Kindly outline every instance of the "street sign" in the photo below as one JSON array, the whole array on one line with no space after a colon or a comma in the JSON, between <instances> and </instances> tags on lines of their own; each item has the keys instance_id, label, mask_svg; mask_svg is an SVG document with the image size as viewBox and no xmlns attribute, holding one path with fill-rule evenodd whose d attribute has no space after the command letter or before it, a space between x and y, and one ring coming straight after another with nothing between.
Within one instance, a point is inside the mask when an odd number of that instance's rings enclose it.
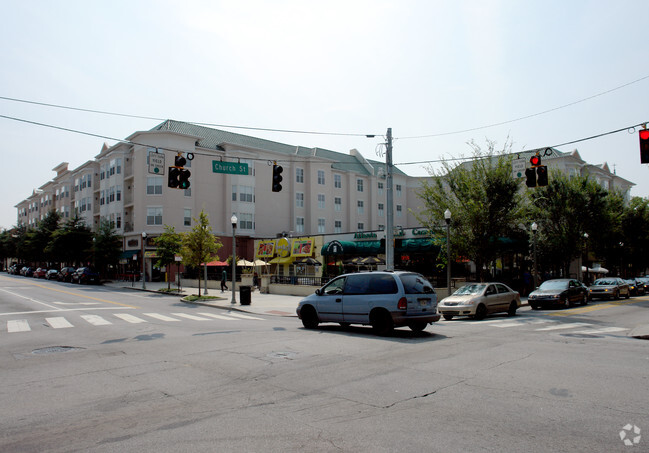
<instances>
[{"instance_id":1,"label":"street sign","mask_svg":"<svg viewBox=\"0 0 649 453\"><path fill-rule=\"evenodd\" d=\"M516 178L521 178L524 176L525 172L526 163L524 159L516 159L512 160L512 167L513 177Z\"/></svg>"},{"instance_id":2,"label":"street sign","mask_svg":"<svg viewBox=\"0 0 649 453\"><path fill-rule=\"evenodd\" d=\"M149 173L159 175L165 175L165 157L164 153L154 153L152 151L149 155Z\"/></svg>"},{"instance_id":3,"label":"street sign","mask_svg":"<svg viewBox=\"0 0 649 453\"><path fill-rule=\"evenodd\" d=\"M219 161L212 161L213 173L220 173L242 175L248 175L248 164L246 163L227 162Z\"/></svg>"}]
</instances>

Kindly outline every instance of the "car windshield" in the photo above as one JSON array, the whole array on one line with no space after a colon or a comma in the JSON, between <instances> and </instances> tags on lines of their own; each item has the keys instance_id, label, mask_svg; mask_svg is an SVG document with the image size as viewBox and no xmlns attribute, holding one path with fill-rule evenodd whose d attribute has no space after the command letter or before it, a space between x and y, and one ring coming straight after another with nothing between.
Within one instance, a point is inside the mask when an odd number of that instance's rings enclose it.
<instances>
[{"instance_id":1,"label":"car windshield","mask_svg":"<svg viewBox=\"0 0 649 453\"><path fill-rule=\"evenodd\" d=\"M539 287L540 291L541 290L566 289L568 286L568 281L554 281L550 280L542 283Z\"/></svg>"},{"instance_id":2,"label":"car windshield","mask_svg":"<svg viewBox=\"0 0 649 453\"><path fill-rule=\"evenodd\" d=\"M484 284L472 284L470 285L466 285L458 289L454 294L459 295L474 295L482 293L486 285Z\"/></svg>"},{"instance_id":3,"label":"car windshield","mask_svg":"<svg viewBox=\"0 0 649 453\"><path fill-rule=\"evenodd\" d=\"M595 285L600 285L604 286L611 285L616 285L616 281L608 279L599 279L594 282Z\"/></svg>"}]
</instances>

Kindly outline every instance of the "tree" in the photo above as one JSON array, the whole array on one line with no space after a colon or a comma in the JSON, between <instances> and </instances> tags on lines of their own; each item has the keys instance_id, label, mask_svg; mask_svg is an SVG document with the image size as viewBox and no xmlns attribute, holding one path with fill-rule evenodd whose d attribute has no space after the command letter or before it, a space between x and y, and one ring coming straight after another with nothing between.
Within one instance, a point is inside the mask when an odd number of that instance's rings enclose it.
<instances>
[{"instance_id":1,"label":"tree","mask_svg":"<svg viewBox=\"0 0 649 453\"><path fill-rule=\"evenodd\" d=\"M80 217L76 215L65 222L63 226L56 230L52 236L52 240L45 251L52 254L57 257L59 261L67 263L69 265L90 261L92 250L92 232Z\"/></svg>"},{"instance_id":2,"label":"tree","mask_svg":"<svg viewBox=\"0 0 649 453\"><path fill-rule=\"evenodd\" d=\"M201 211L198 219L194 219L195 225L190 232L183 234L183 245L181 251L183 260L186 264L198 267L203 263L210 261L216 257L218 250L223 246L212 233L207 214L203 211ZM199 271L198 280L198 295L200 296L200 286L201 276Z\"/></svg>"},{"instance_id":3,"label":"tree","mask_svg":"<svg viewBox=\"0 0 649 453\"><path fill-rule=\"evenodd\" d=\"M473 149L474 160L463 164L452 164L444 160L442 170L438 172L428 171L434 177L431 182L425 181L417 195L423 200L423 210L419 213L415 214L419 221L433 231L440 231L439 226L443 223L445 209L449 209L451 213L452 247L456 255L466 256L475 263L478 276L482 282L485 276L485 266L499 257L504 247L502 238L510 237L517 229L521 217L519 188L520 182L513 177L511 164L512 156L507 154L512 147L508 139L501 151L495 151L495 142L487 141L487 149L485 153L475 142L468 143Z\"/></svg>"},{"instance_id":4,"label":"tree","mask_svg":"<svg viewBox=\"0 0 649 453\"><path fill-rule=\"evenodd\" d=\"M28 231L26 243L32 260L36 262L47 262L48 264L56 258L47 248L52 240L54 234L59 227L60 214L51 209L42 220L38 222L36 228Z\"/></svg>"},{"instance_id":5,"label":"tree","mask_svg":"<svg viewBox=\"0 0 649 453\"><path fill-rule=\"evenodd\" d=\"M181 253L183 241L182 235L176 232L174 227L166 225L163 233L155 239L156 250L156 254L158 258L156 266L161 267L167 267L175 262L175 256ZM169 290L171 287L171 283L168 277L167 280Z\"/></svg>"},{"instance_id":6,"label":"tree","mask_svg":"<svg viewBox=\"0 0 649 453\"><path fill-rule=\"evenodd\" d=\"M622 240L624 252L624 256L629 267L629 277L644 275L645 270L649 265L649 200L638 197L633 197L625 208L622 214Z\"/></svg>"},{"instance_id":7,"label":"tree","mask_svg":"<svg viewBox=\"0 0 649 453\"><path fill-rule=\"evenodd\" d=\"M110 266L118 264L122 249L122 241L120 236L116 234L110 222L102 219L98 232L93 235L93 250L94 264L101 275L106 275Z\"/></svg>"}]
</instances>

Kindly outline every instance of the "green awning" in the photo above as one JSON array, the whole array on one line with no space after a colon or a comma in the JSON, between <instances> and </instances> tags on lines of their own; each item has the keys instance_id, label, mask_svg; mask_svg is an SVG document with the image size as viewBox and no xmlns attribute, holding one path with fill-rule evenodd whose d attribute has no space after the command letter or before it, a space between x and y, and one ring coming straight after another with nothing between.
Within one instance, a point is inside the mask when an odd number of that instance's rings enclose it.
<instances>
[{"instance_id":1,"label":"green awning","mask_svg":"<svg viewBox=\"0 0 649 453\"><path fill-rule=\"evenodd\" d=\"M427 252L432 251L436 253L439 251L440 245L436 240L428 238L419 238L415 239L402 239L400 245L397 240L397 245L395 248L395 252L401 253L402 252Z\"/></svg>"},{"instance_id":2,"label":"green awning","mask_svg":"<svg viewBox=\"0 0 649 453\"><path fill-rule=\"evenodd\" d=\"M120 257L120 259L132 259L133 256L139 254L140 250L139 249L137 250L129 250L123 251Z\"/></svg>"},{"instance_id":3,"label":"green awning","mask_svg":"<svg viewBox=\"0 0 649 453\"><path fill-rule=\"evenodd\" d=\"M384 248L381 247L380 241L360 241L356 242L348 241L336 241L338 240L324 244L321 250L321 255L356 255L361 256L376 255L384 252Z\"/></svg>"}]
</instances>

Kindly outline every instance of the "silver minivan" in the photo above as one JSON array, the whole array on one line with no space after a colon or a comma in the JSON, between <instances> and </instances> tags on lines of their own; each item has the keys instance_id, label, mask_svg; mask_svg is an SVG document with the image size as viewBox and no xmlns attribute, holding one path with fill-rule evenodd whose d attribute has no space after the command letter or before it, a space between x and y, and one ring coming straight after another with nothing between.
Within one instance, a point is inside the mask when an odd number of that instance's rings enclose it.
<instances>
[{"instance_id":1,"label":"silver minivan","mask_svg":"<svg viewBox=\"0 0 649 453\"><path fill-rule=\"evenodd\" d=\"M437 312L437 296L431 283L420 274L403 271L382 271L376 272L343 274L335 278L301 301L297 308L297 314L306 329L312 329L325 322L336 322L343 326L354 324L370 325L378 335L387 335L396 327L407 326L417 332L424 330L427 325L439 320L440 316Z\"/></svg>"}]
</instances>

